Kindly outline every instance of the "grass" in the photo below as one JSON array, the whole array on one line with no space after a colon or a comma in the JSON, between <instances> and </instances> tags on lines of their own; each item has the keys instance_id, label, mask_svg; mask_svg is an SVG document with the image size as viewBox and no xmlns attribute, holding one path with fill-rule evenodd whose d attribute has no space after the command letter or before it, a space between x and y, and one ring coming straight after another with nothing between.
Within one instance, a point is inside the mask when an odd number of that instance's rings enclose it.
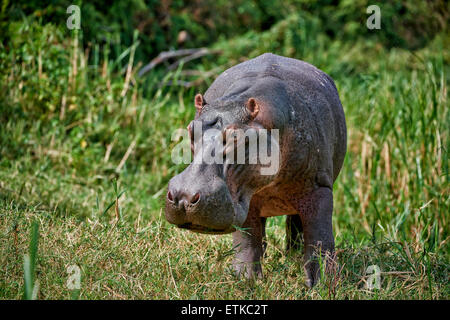
<instances>
[{"instance_id":1,"label":"grass","mask_svg":"<svg viewBox=\"0 0 450 320\"><path fill-rule=\"evenodd\" d=\"M182 73L187 66L166 74L157 69L141 80L136 75L140 65L132 58L137 42L130 48L121 47L120 43L82 48L79 33L66 38L56 26L24 22L10 26L14 43L0 53L1 86L0 105L0 298L79 299L444 299L450 298L449 275L449 196L448 155L449 117L447 97L448 83L448 37L440 34L424 48L414 52L398 49L387 50L370 42L359 41L351 44L308 35L308 45L296 50L286 29L290 24L282 23L259 35L248 34L216 44L220 49L229 47L217 61L206 58L197 69L212 67L222 70L238 61L241 56L252 57L265 51L289 55L314 63L335 79L346 114L349 135L348 152L343 169L334 187L334 229L339 267L328 274L312 291L305 287L300 253L285 253L284 217L268 219L268 251L263 263L264 279L252 283L234 278L230 269L232 243L230 235L218 236L199 235L173 228L163 218L162 199L168 179L184 168L171 164L172 130L186 126L194 114L193 95L207 87L213 79L208 77L200 87L187 89L169 84L188 78ZM75 293L67 287L68 269L72 264L81 268L81 290ZM366 290L364 284L370 275L366 268L376 264L382 271L380 289Z\"/></svg>"}]
</instances>

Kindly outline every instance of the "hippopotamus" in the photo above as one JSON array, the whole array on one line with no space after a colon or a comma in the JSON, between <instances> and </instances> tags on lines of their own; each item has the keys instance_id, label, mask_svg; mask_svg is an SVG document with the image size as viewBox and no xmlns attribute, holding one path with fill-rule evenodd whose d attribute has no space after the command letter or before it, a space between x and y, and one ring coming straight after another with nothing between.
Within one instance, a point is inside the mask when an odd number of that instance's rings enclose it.
<instances>
[{"instance_id":1,"label":"hippopotamus","mask_svg":"<svg viewBox=\"0 0 450 320\"><path fill-rule=\"evenodd\" d=\"M304 248L303 263L307 287L313 287L320 278L318 256L327 257L334 252L334 239L332 225L333 197L333 185L342 167L347 147L347 135L344 111L333 78L307 62L269 53L265 53L255 58L233 66L219 75L205 93L195 95L195 118L188 126L194 160L187 168L169 181L165 207L165 216L168 222L182 228L201 233L220 234L232 233L234 253L233 268L237 275L249 278L262 277L261 260L265 251L265 222L268 217L286 215L286 245L288 249ZM195 160L198 156L195 145L202 137L193 137L194 123L206 130L213 128L222 132L231 128L251 128L255 130L278 130L278 140L276 145L279 151L278 169L270 174L261 174L262 163L207 163ZM203 139L203 149L207 149L214 139Z\"/></svg>"}]
</instances>

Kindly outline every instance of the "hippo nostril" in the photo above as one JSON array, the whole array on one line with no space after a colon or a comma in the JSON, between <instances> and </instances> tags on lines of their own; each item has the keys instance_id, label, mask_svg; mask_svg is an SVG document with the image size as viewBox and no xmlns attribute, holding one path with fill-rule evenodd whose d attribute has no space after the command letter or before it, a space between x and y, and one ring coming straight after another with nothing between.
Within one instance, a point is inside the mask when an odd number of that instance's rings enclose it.
<instances>
[{"instance_id":1,"label":"hippo nostril","mask_svg":"<svg viewBox=\"0 0 450 320\"><path fill-rule=\"evenodd\" d=\"M198 203L198 202L200 198L200 194L198 193L197 193L192 197L191 202L191 204L195 204Z\"/></svg>"},{"instance_id":2,"label":"hippo nostril","mask_svg":"<svg viewBox=\"0 0 450 320\"><path fill-rule=\"evenodd\" d=\"M169 201L174 202L172 194L169 190L167 196L167 197Z\"/></svg>"}]
</instances>

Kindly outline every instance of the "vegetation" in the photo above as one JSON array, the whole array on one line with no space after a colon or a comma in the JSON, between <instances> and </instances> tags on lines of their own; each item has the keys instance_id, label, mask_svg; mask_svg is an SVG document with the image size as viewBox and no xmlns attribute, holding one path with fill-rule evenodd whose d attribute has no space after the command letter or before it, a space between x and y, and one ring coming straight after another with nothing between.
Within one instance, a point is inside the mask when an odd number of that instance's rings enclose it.
<instances>
[{"instance_id":1,"label":"vegetation","mask_svg":"<svg viewBox=\"0 0 450 320\"><path fill-rule=\"evenodd\" d=\"M204 1L172 1L118 1L111 8L101 1L79 4L82 11L81 31L66 29L68 2L2 2L0 18L0 244L0 298L87 299L449 299L449 129L450 117L448 101L449 61L448 4L438 1L418 5L415 1L381 4L382 22L380 31L365 28L367 1L286 1L285 6L268 1ZM342 172L334 186L334 227L339 268L328 274L312 291L304 286L301 252L285 253L284 217L270 218L267 223L268 249L263 265L265 279L251 282L233 277L230 267L232 256L231 236L200 235L173 228L163 217L163 200L168 180L184 168L171 162L172 132L187 125L194 115L193 98L196 92L203 92L219 73L232 65L267 51L308 61L334 77L346 114L349 138L348 151ZM216 53L177 66L169 71L163 63L141 77L137 72L163 50L207 46ZM366 290L369 265L378 265L382 271L380 289ZM74 264L81 269L81 290L69 290L67 269ZM176 41L180 31L187 30L190 40Z\"/></svg>"}]
</instances>

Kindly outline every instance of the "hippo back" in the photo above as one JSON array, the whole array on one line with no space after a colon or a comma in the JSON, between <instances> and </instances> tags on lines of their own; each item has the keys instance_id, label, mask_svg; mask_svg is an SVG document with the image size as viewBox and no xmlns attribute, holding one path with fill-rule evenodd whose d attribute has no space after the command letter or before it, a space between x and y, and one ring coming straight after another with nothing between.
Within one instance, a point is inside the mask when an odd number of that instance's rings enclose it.
<instances>
[{"instance_id":1,"label":"hippo back","mask_svg":"<svg viewBox=\"0 0 450 320\"><path fill-rule=\"evenodd\" d=\"M313 132L317 140L314 149L320 149L322 153L320 157L318 170L325 173L325 177L319 180L330 180L324 184L328 185L335 180L342 166L346 151L346 127L344 113L335 84L331 77L311 64L296 59L284 57L269 53L266 53L255 58L236 65L225 71L214 81L204 95L206 103L210 103L216 100L232 98L238 96L246 95L246 92L255 92L254 87L262 83L266 79L274 79L283 84L290 106L273 106L277 108L285 108L284 112L288 115L290 125L297 128L293 131L300 132L309 127L309 131Z\"/></svg>"},{"instance_id":2,"label":"hippo back","mask_svg":"<svg viewBox=\"0 0 450 320\"><path fill-rule=\"evenodd\" d=\"M327 91L331 95L337 96L337 91L333 81L327 74L310 64L300 60L276 55L268 52L257 57L234 66L223 72L213 83L205 93L205 100L208 102L220 98L229 94L230 90L236 82L243 80L244 78L255 79L267 77L275 77L287 83L293 87L302 87L305 89Z\"/></svg>"}]
</instances>

